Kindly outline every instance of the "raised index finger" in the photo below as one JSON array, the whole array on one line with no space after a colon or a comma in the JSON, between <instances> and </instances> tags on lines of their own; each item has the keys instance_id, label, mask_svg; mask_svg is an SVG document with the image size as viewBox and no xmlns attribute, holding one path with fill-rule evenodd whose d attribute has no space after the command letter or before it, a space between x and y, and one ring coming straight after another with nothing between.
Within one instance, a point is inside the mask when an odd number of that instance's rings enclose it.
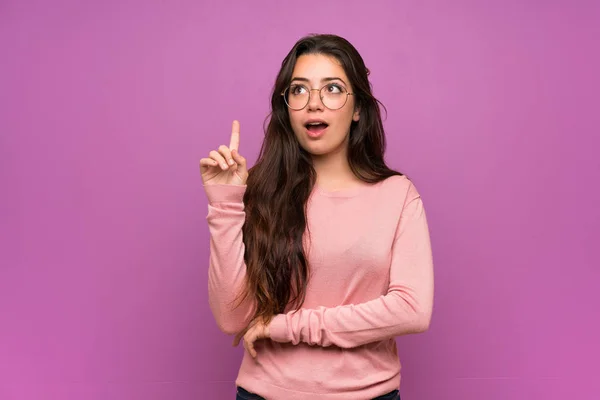
<instances>
[{"instance_id":1,"label":"raised index finger","mask_svg":"<svg viewBox=\"0 0 600 400\"><path fill-rule=\"evenodd\" d=\"M239 121L235 120L234 119L232 126L232 131L230 143L230 147L229 145L230 150L239 150L240 138L240 125Z\"/></svg>"}]
</instances>

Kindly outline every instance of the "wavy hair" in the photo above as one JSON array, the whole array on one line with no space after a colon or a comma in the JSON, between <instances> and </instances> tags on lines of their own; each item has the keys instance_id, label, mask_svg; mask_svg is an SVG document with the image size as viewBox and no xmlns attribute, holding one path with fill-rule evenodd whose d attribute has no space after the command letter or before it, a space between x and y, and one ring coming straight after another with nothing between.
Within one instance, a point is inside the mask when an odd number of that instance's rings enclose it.
<instances>
[{"instance_id":1,"label":"wavy hair","mask_svg":"<svg viewBox=\"0 0 600 400\"><path fill-rule=\"evenodd\" d=\"M390 169L385 163L384 154L386 143L378 100L373 95L368 77L369 71L357 50L345 39L334 34L308 35L298 40L283 60L273 88L270 112L264 138L257 161L249 172L244 200L246 216L243 227L244 257L247 268L246 285L240 296L242 301L249 296L254 299L256 305L254 318L261 317L268 322L276 314L283 313L288 305L295 309L300 308L304 302L309 276L308 258L303 245L303 236L307 227L306 214L307 201L316 181L316 173L312 163L311 155L300 146L291 126L287 107L281 93L289 86L297 59L305 54L320 54L333 57L340 62L353 88L355 105L360 111L360 119L351 123L348 144L348 162L355 176L364 182L375 183L401 173Z\"/></svg>"}]
</instances>

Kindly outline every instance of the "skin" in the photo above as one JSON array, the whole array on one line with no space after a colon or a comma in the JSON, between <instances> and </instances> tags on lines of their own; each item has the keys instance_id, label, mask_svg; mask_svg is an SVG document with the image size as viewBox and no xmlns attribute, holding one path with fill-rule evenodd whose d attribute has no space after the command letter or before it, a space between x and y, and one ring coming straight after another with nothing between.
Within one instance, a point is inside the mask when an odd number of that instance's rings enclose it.
<instances>
[{"instance_id":1,"label":"skin","mask_svg":"<svg viewBox=\"0 0 600 400\"><path fill-rule=\"evenodd\" d=\"M351 171L347 158L349 132L352 121L358 121L360 117L360 110L356 109L354 96L350 95L345 105L340 110L330 110L324 106L316 90L312 90L308 105L302 110L289 110L290 122L300 146L312 155L314 167L317 173L317 183L325 188L334 189L339 189L358 183L358 180ZM318 54L309 54L298 57L292 76L292 83L301 83L312 89L319 89L326 83L338 83L344 86L350 94L354 91L344 70L337 59L326 55ZM322 119L329 125L324 135L318 138L311 138L306 131L305 124L309 119ZM331 77L341 78L331 81L324 80ZM303 80L294 80L298 78Z\"/></svg>"},{"instance_id":2,"label":"skin","mask_svg":"<svg viewBox=\"0 0 600 400\"><path fill-rule=\"evenodd\" d=\"M300 146L311 154L317 175L317 184L329 190L347 188L361 183L351 171L347 158L349 133L352 121L358 121L360 117L360 110L356 108L354 96L350 95L345 105L340 110L330 110L323 105L317 91L327 83L339 83L350 93L354 92L348 78L340 64L335 58L320 54L309 54L298 57L293 73L292 83L301 83L312 90L308 105L302 110L289 110L290 123ZM245 185L248 177L246 159L239 154L240 134L240 125L237 120L233 121L229 147L223 144L216 150L211 151L207 157L200 160L200 169L203 185L222 184ZM270 338L269 326L259 319L251 322L247 328L235 337L233 345L237 346L241 340L244 347L254 359L258 356L253 344L258 340ZM305 124L309 119L318 119L327 122L328 126L324 134L317 138L309 137ZM325 79L332 77L338 78L334 80Z\"/></svg>"}]
</instances>

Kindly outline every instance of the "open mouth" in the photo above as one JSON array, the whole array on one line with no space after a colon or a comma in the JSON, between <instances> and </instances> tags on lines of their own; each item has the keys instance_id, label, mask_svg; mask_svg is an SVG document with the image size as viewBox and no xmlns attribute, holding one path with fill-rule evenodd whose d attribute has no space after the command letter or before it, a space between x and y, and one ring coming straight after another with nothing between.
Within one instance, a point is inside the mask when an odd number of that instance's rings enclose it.
<instances>
[{"instance_id":1,"label":"open mouth","mask_svg":"<svg viewBox=\"0 0 600 400\"><path fill-rule=\"evenodd\" d=\"M328 124L324 122L311 122L304 125L309 132L314 133L318 133L322 131L328 127Z\"/></svg>"}]
</instances>

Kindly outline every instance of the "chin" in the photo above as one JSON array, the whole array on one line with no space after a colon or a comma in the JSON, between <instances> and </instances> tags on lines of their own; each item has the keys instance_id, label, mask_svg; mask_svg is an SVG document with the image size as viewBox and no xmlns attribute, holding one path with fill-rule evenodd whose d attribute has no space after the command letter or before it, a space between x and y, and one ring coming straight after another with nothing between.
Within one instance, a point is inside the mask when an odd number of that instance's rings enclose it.
<instances>
[{"instance_id":1,"label":"chin","mask_svg":"<svg viewBox=\"0 0 600 400\"><path fill-rule=\"evenodd\" d=\"M330 154L334 152L334 149L330 148L325 148L321 146L307 146L303 148L310 154L310 155L319 157L320 156L325 156Z\"/></svg>"}]
</instances>

